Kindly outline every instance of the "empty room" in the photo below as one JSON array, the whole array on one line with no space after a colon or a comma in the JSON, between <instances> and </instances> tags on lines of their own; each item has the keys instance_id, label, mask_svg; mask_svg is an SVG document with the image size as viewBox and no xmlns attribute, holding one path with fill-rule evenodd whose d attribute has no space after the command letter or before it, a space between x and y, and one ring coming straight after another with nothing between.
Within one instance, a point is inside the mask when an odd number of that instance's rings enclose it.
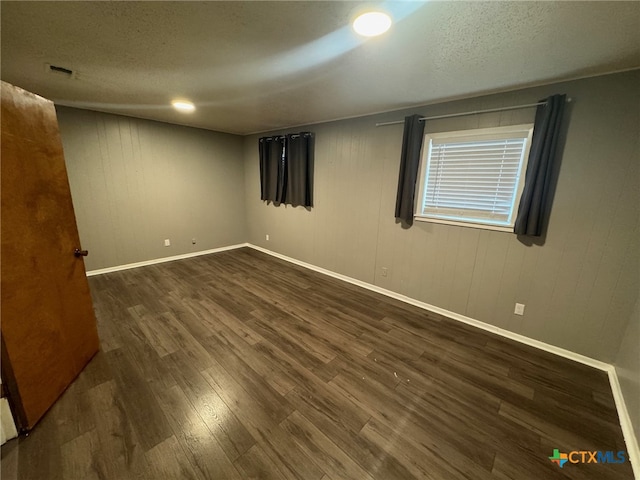
<instances>
[{"instance_id":1,"label":"empty room","mask_svg":"<svg viewBox=\"0 0 640 480\"><path fill-rule=\"evenodd\" d=\"M1 330L2 334L1 473L2 480L261 479L269 480L640 479L640 2L595 2L123 1L2 1L1 13Z\"/></svg>"}]
</instances>

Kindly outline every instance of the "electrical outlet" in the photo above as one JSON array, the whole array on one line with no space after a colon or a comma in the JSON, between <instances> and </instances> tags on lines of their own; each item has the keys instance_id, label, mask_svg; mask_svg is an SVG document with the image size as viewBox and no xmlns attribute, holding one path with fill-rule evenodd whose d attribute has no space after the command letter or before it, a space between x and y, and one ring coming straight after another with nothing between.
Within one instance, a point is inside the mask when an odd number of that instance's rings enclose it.
<instances>
[{"instance_id":1,"label":"electrical outlet","mask_svg":"<svg viewBox=\"0 0 640 480\"><path fill-rule=\"evenodd\" d=\"M196 243L196 238L194 238L196 237L192 238L192 244L195 245Z\"/></svg>"},{"instance_id":2,"label":"electrical outlet","mask_svg":"<svg viewBox=\"0 0 640 480\"><path fill-rule=\"evenodd\" d=\"M167 247L171 245L170 239L165 239L164 242L164 246Z\"/></svg>"},{"instance_id":3,"label":"electrical outlet","mask_svg":"<svg viewBox=\"0 0 640 480\"><path fill-rule=\"evenodd\" d=\"M270 239L270 238L269 234L266 234L266 241L269 241Z\"/></svg>"},{"instance_id":4,"label":"electrical outlet","mask_svg":"<svg viewBox=\"0 0 640 480\"><path fill-rule=\"evenodd\" d=\"M383 277L387 277L388 271L387 267L382 267L381 270L381 274Z\"/></svg>"},{"instance_id":5,"label":"electrical outlet","mask_svg":"<svg viewBox=\"0 0 640 480\"><path fill-rule=\"evenodd\" d=\"M525 305L524 304L516 303L515 305L514 314L523 316L524 314Z\"/></svg>"}]
</instances>

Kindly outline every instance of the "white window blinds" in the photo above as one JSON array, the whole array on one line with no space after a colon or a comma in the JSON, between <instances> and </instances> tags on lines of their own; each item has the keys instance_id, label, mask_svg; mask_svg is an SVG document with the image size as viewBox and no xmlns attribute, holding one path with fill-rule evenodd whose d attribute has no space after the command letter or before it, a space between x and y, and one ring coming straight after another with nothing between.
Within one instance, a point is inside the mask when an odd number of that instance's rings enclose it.
<instances>
[{"instance_id":1,"label":"white window blinds","mask_svg":"<svg viewBox=\"0 0 640 480\"><path fill-rule=\"evenodd\" d=\"M423 216L448 220L503 226L512 226L514 206L521 193L524 173L530 140L531 129L521 125L513 127L503 127L492 129L482 129L444 134L428 134L425 142L426 158L423 158L423 167L421 204L417 210Z\"/></svg>"}]
</instances>

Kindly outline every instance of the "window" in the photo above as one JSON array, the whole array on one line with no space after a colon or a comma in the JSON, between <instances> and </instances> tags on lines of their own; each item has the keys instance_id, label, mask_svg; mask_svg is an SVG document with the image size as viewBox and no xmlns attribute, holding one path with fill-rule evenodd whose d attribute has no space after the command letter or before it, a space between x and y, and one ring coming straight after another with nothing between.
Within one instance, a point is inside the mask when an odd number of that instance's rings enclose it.
<instances>
[{"instance_id":1,"label":"window","mask_svg":"<svg viewBox=\"0 0 640 480\"><path fill-rule=\"evenodd\" d=\"M519 202L524 184L524 177L534 125L517 125L513 126L429 134L425 135L420 178L420 191L417 202L415 219L419 220L501 230L512 231L515 219L514 209Z\"/></svg>"}]
</instances>

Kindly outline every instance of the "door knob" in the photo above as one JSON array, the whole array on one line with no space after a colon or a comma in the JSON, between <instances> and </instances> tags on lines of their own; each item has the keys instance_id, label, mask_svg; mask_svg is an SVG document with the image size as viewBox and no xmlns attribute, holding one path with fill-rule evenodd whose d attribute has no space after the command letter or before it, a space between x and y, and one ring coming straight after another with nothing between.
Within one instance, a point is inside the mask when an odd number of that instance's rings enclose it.
<instances>
[{"instance_id":1,"label":"door knob","mask_svg":"<svg viewBox=\"0 0 640 480\"><path fill-rule=\"evenodd\" d=\"M77 257L86 256L88 255L88 250L83 250L76 248L74 251L74 255Z\"/></svg>"}]
</instances>

